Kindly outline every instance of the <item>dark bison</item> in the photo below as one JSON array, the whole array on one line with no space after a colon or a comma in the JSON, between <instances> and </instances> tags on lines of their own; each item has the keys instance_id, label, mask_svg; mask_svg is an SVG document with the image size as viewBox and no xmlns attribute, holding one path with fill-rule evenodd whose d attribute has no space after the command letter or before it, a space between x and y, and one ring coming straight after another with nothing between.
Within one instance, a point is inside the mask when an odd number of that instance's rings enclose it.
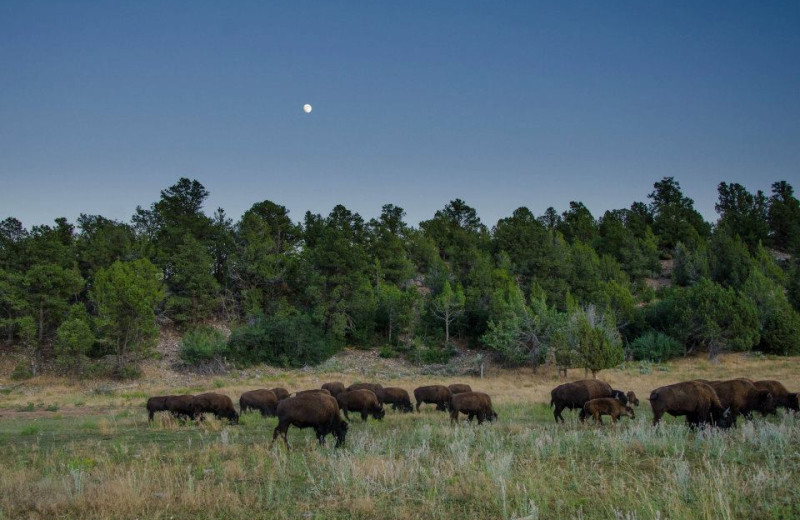
<instances>
[{"instance_id":1,"label":"dark bison","mask_svg":"<svg viewBox=\"0 0 800 520\"><path fill-rule=\"evenodd\" d=\"M743 415L749 419L753 411L758 411L765 415L775 411L775 403L769 390L758 390L753 383L745 379L733 379L722 381L713 381L708 383L715 391L723 408L730 408L731 413L734 424L739 415Z\"/></svg>"},{"instance_id":2,"label":"dark bison","mask_svg":"<svg viewBox=\"0 0 800 520\"><path fill-rule=\"evenodd\" d=\"M285 446L289 449L287 438L288 427L292 425L299 428L314 428L317 438L321 445L325 445L325 436L330 433L336 438L336 448L344 442L348 427L348 423L340 416L338 403L332 396L316 393L318 394L303 394L280 401L278 405L277 412L279 421L273 433L271 447L278 435L282 436Z\"/></svg>"},{"instance_id":3,"label":"dark bison","mask_svg":"<svg viewBox=\"0 0 800 520\"><path fill-rule=\"evenodd\" d=\"M800 411L800 404L798 398L798 393L790 393L781 382L773 380L762 380L753 382L756 389L769 391L773 398L775 408L773 409L771 413L775 414L778 407L782 407L789 410ZM770 412L761 412L765 415Z\"/></svg>"},{"instance_id":4,"label":"dark bison","mask_svg":"<svg viewBox=\"0 0 800 520\"><path fill-rule=\"evenodd\" d=\"M423 403L435 404L438 411L447 411L449 408L452 395L451 391L446 387L442 385L430 385L416 388L414 392L416 403L416 409L418 413L420 406Z\"/></svg>"},{"instance_id":5,"label":"dark bison","mask_svg":"<svg viewBox=\"0 0 800 520\"><path fill-rule=\"evenodd\" d=\"M392 410L399 410L402 412L413 412L414 408L410 400L410 397L407 391L401 388L395 387L384 387L384 404L391 404Z\"/></svg>"},{"instance_id":6,"label":"dark bison","mask_svg":"<svg viewBox=\"0 0 800 520\"><path fill-rule=\"evenodd\" d=\"M665 412L676 417L685 415L687 424L694 427L708 424L728 428L732 423L730 410L725 409L713 388L709 385L698 381L687 381L657 388L651 392L649 399L654 415L653 424L656 426Z\"/></svg>"},{"instance_id":7,"label":"dark bison","mask_svg":"<svg viewBox=\"0 0 800 520\"><path fill-rule=\"evenodd\" d=\"M343 383L339 382L330 382L322 385L321 388L329 391L331 395L335 397L337 395L345 391L345 387Z\"/></svg>"},{"instance_id":8,"label":"dark bison","mask_svg":"<svg viewBox=\"0 0 800 520\"><path fill-rule=\"evenodd\" d=\"M365 389L371 390L376 396L381 404L385 403L384 398L384 389L382 385L375 383L358 383L349 386L346 390L348 392L356 390Z\"/></svg>"},{"instance_id":9,"label":"dark bison","mask_svg":"<svg viewBox=\"0 0 800 520\"><path fill-rule=\"evenodd\" d=\"M585 403L593 399L604 397L614 397L613 390L609 384L602 381L592 379L590 380L581 380L560 385L555 388L551 391L551 399L550 406L554 407L554 417L556 421L565 422L561 413L565 408L572 409L582 410ZM623 398L626 397L621 391L617 391Z\"/></svg>"},{"instance_id":10,"label":"dark bison","mask_svg":"<svg viewBox=\"0 0 800 520\"><path fill-rule=\"evenodd\" d=\"M148 399L146 405L148 412L148 421L152 422L154 418L154 413L161 411L168 411L166 403L167 399L173 396L155 396Z\"/></svg>"},{"instance_id":11,"label":"dark bison","mask_svg":"<svg viewBox=\"0 0 800 520\"><path fill-rule=\"evenodd\" d=\"M579 415L582 423L587 417L592 416L597 424L602 424L602 416L607 415L611 416L613 424L617 422L621 416L627 416L634 420L635 416L633 408L627 404L623 404L618 398L612 397L606 397L589 400L584 406Z\"/></svg>"},{"instance_id":12,"label":"dark bison","mask_svg":"<svg viewBox=\"0 0 800 520\"><path fill-rule=\"evenodd\" d=\"M380 420L384 417L385 413L383 406L379 401L375 393L367 389L360 389L337 394L336 399L340 409L349 421L348 411L359 412L363 421L367 420L368 415L372 415L374 419Z\"/></svg>"},{"instance_id":13,"label":"dark bison","mask_svg":"<svg viewBox=\"0 0 800 520\"><path fill-rule=\"evenodd\" d=\"M487 394L480 392L470 392L456 393L452 396L450 404L450 420L451 424L456 423L460 412L468 416L470 423L474 417L477 417L479 425L485 420L492 422L498 417L497 413L493 410L491 399Z\"/></svg>"},{"instance_id":14,"label":"dark bison","mask_svg":"<svg viewBox=\"0 0 800 520\"><path fill-rule=\"evenodd\" d=\"M452 394L455 394L468 392L472 392L471 386L467 384L452 384L448 386L448 388Z\"/></svg>"},{"instance_id":15,"label":"dark bison","mask_svg":"<svg viewBox=\"0 0 800 520\"><path fill-rule=\"evenodd\" d=\"M263 389L259 389L242 393L239 400L241 414L251 410L259 410L263 417L270 416L275 416L277 407L279 401L275 393L270 390Z\"/></svg>"},{"instance_id":16,"label":"dark bison","mask_svg":"<svg viewBox=\"0 0 800 520\"><path fill-rule=\"evenodd\" d=\"M289 397L290 397L290 393L284 388L280 387L277 387L270 390L275 394L279 401L280 401Z\"/></svg>"},{"instance_id":17,"label":"dark bison","mask_svg":"<svg viewBox=\"0 0 800 520\"><path fill-rule=\"evenodd\" d=\"M175 418L188 418L194 420L196 416L194 405L194 396L189 394L167 396L165 402L166 408Z\"/></svg>"},{"instance_id":18,"label":"dark bison","mask_svg":"<svg viewBox=\"0 0 800 520\"><path fill-rule=\"evenodd\" d=\"M206 393L195 396L192 402L195 414L198 417L205 413L211 413L219 419L227 418L232 423L238 423L239 415L235 409L232 401L228 396L216 393Z\"/></svg>"},{"instance_id":19,"label":"dark bison","mask_svg":"<svg viewBox=\"0 0 800 520\"><path fill-rule=\"evenodd\" d=\"M326 389L310 389L306 390L297 391L294 395L314 394L331 395L331 392Z\"/></svg>"}]
</instances>

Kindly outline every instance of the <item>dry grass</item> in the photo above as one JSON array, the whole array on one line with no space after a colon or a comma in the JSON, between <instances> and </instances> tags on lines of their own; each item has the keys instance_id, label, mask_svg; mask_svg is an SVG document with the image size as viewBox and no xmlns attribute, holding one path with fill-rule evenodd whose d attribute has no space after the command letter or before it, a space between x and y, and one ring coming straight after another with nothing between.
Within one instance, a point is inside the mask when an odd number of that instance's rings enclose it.
<instances>
[{"instance_id":1,"label":"dry grass","mask_svg":"<svg viewBox=\"0 0 800 520\"><path fill-rule=\"evenodd\" d=\"M389 367L376 370L373 377L329 366L320 369L236 374L228 378L183 376L169 386L150 376L138 383L67 383L61 380L38 378L0 397L0 519L17 518L427 518L794 518L800 516L800 495L795 484L800 470L800 423L791 414L745 424L732 432L691 432L675 419L654 430L645 402L634 420L602 429L576 423L574 413L566 425L555 425L548 403L550 389L564 380L547 371L535 376L528 370L490 371L486 379L416 376L403 369L393 378ZM348 383L371 379L410 390L422 384L464 381L491 394L501 417L494 425L450 427L446 415L429 410L417 415L389 412L383 422L353 420L344 450L318 446L311 431L290 430L291 453L268 443L275 420L248 414L237 427L211 419L201 425L183 424L165 416L148 426L143 404L147 395L214 389L236 399L240 392L258 387L284 386L291 390L314 387L332 379ZM645 398L653 387L695 377L722 378L739 376L780 379L791 389L800 389L800 358L759 359L730 354L716 364L701 360L682 360L663 367L632 365L600 374L616 388L632 389ZM33 402L35 411L18 411ZM574 371L569 379L583 377L582 371ZM58 411L46 412L48 405L57 405Z\"/></svg>"}]
</instances>

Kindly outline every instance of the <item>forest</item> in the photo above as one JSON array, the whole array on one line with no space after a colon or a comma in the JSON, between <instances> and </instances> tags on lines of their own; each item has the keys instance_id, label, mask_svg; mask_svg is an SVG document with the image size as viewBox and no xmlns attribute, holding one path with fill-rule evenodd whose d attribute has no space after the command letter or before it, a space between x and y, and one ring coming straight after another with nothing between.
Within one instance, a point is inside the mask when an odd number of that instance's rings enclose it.
<instances>
[{"instance_id":1,"label":"forest","mask_svg":"<svg viewBox=\"0 0 800 520\"><path fill-rule=\"evenodd\" d=\"M210 216L203 211L209 193L198 180L181 178L148 207L138 206L129 223L84 213L73 224L64 218L28 229L12 216L0 222L0 351L20 357L12 377L21 379L47 371L78 377L136 377L138 362L153 355L160 328L169 327L182 334L181 357L187 366L222 361L240 366L262 363L288 367L318 364L345 347L378 348L383 357L403 356L420 364L446 363L462 346L481 350L506 366L553 364L561 368L583 368L594 373L629 360L661 361L688 354L755 351L775 355L800 355L800 204L787 181L774 182L770 195L723 182L718 185L717 222L706 222L674 178L668 176L655 183L646 200L595 217L583 203L574 201L561 213L551 207L538 217L522 206L490 228L464 200L454 199L417 227L407 224L404 209L389 203L370 221L338 204L327 216L306 212L301 222L293 221L286 208L270 200L254 203L236 223L220 207Z\"/></svg>"}]
</instances>

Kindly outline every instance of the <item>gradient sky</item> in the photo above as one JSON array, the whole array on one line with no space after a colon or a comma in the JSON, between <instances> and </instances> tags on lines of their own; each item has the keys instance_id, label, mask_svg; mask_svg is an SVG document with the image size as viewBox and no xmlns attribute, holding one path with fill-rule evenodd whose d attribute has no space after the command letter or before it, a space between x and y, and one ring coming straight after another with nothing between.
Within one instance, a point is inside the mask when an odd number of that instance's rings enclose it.
<instances>
[{"instance_id":1,"label":"gradient sky","mask_svg":"<svg viewBox=\"0 0 800 520\"><path fill-rule=\"evenodd\" d=\"M716 184L725 180L768 192L772 181L787 180L800 190L800 1L469 2L269 1L108 2L1 0L0 5L0 218L15 216L28 227L63 216L73 221L82 212L128 221L137 205L147 206L181 176L199 179L211 193L205 212L222 205L235 220L255 202L268 199L288 207L297 222L306 210L326 214L339 202L368 219L378 215L383 204L393 203L407 209L407 221L415 226L456 197L466 200L489 227L523 204L539 215L550 205L562 212L571 200L582 200L595 215L645 199L655 181L673 175L706 218L715 219ZM315 106L311 115L302 112L304 102Z\"/></svg>"}]
</instances>

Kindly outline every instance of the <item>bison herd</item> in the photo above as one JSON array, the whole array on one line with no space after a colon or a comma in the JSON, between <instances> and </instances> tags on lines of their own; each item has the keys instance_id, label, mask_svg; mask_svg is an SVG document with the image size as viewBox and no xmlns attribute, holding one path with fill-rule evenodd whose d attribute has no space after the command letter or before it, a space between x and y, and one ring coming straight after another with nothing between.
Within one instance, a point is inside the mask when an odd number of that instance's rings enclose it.
<instances>
[{"instance_id":1,"label":"bison herd","mask_svg":"<svg viewBox=\"0 0 800 520\"><path fill-rule=\"evenodd\" d=\"M349 413L358 413L365 422L370 416L380 421L386 414L384 405L391 405L392 410L406 413L415 411L407 390L396 387L386 387L373 383L360 383L346 387L340 382L324 383L319 389L302 390L291 394L284 388L260 389L244 392L239 399L239 412L258 411L265 417L273 416L278 418L278 423L273 432L273 443L280 434L288 450L287 433L289 426L314 429L320 444L324 445L326 436L331 433L336 440L337 447L343 443L348 429ZM492 421L498 417L492 406L491 399L486 393L474 392L466 383L447 386L431 385L415 389L416 411L422 403L436 404L436 410L449 411L451 423L456 422L461 412L471 421L476 417L479 424L485 420ZM145 403L151 422L156 412L165 411L180 419L202 420L205 413L211 413L219 419L228 419L232 423L238 423L239 416L230 398L224 395L215 393L205 393L198 395L173 395L152 397Z\"/></svg>"},{"instance_id":2,"label":"bison herd","mask_svg":"<svg viewBox=\"0 0 800 520\"><path fill-rule=\"evenodd\" d=\"M437 410L449 412L451 424L457 422L460 413L479 422L493 421L498 417L487 394L474 391L466 384L420 386L414 390L415 405L411 401L408 391L397 387L387 387L374 383L359 383L346 387L340 382L324 383L321 388L298 391L293 394L282 388L251 390L240 395L238 414L230 397L216 393L173 395L150 397L146 405L151 422L156 412L165 411L180 419L202 420L206 412L238 424L239 414L255 410L266 417L278 417L278 423L273 432L272 443L280 435L288 450L287 433L289 426L314 429L320 444L325 444L326 435L332 434L338 447L344 442L351 413L359 414L364 422L370 416L380 421L386 414L385 404L400 413L418 412L422 404L433 404ZM653 424L657 425L665 413L676 417L683 416L691 427L715 426L723 428L734 426L738 417L752 418L752 413L775 414L778 407L800 412L797 393L791 393L778 381L755 381L745 378L718 381L692 380L656 388L650 394L649 399L653 413ZM639 406L639 401L634 392L615 389L605 382L597 380L581 380L560 385L552 390L550 403L556 422L565 422L562 413L565 409L579 410L579 419L583 422L589 416L600 425L605 414L615 422L624 416L635 418L634 406Z\"/></svg>"}]
</instances>

